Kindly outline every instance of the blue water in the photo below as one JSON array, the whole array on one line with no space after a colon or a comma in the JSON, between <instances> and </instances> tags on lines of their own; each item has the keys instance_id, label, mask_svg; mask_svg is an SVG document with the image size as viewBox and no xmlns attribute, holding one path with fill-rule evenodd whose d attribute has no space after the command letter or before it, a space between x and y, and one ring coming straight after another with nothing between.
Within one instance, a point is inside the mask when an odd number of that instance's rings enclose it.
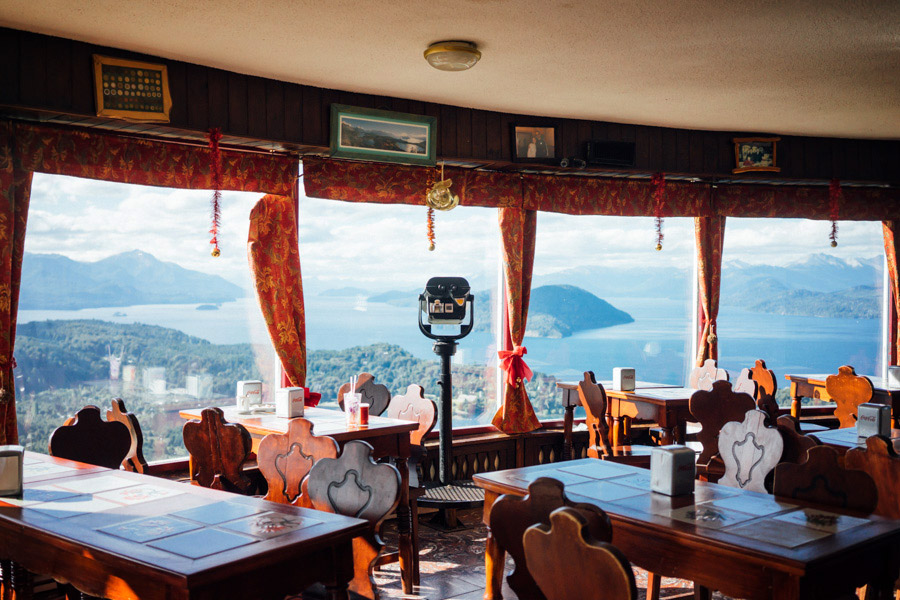
<instances>
[{"instance_id":1,"label":"blue water","mask_svg":"<svg viewBox=\"0 0 900 600\"><path fill-rule=\"evenodd\" d=\"M634 323L579 333L565 339L526 338L527 360L532 369L564 379L578 378L584 370L593 370L601 377L610 378L613 366L634 366L640 379L681 384L690 365L690 319L685 301L610 297L606 300L634 316ZM763 357L780 378L786 373L833 373L841 364L852 364L859 373L877 374L881 366L877 359L881 342L880 320L864 320L764 315L723 306L719 315L720 366L736 373ZM421 359L436 360L430 341L418 331L415 308L404 308L352 298L307 297L307 335L309 349L338 349L381 342L397 344ZM265 341L267 335L254 297L222 304L217 311L197 311L195 305L152 305L87 309L75 311L19 310L19 322L50 319L98 319L120 323L146 323L171 328L221 344ZM495 333L475 332L460 342L457 360L471 364L486 364L496 356Z\"/></svg>"}]
</instances>

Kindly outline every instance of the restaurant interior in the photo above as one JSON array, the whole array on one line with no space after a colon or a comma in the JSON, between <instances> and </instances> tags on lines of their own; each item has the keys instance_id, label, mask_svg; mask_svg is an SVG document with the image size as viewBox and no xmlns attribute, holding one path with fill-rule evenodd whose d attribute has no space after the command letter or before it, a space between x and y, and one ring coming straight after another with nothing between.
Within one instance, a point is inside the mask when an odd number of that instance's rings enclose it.
<instances>
[{"instance_id":1,"label":"restaurant interior","mask_svg":"<svg viewBox=\"0 0 900 600\"><path fill-rule=\"evenodd\" d=\"M900 77L900 2L879 0L724 3L496 0L358 2L146 0L132 3L0 0L0 600L289 598L566 599L900 599L900 347Z\"/></svg>"}]
</instances>

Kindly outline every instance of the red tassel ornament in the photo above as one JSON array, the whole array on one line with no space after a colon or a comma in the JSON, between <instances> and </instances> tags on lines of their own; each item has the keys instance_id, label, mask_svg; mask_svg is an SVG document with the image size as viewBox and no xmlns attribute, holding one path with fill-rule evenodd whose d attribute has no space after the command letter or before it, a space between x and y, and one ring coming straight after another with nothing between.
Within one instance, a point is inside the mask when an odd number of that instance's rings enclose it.
<instances>
[{"instance_id":1,"label":"red tassel ornament","mask_svg":"<svg viewBox=\"0 0 900 600\"><path fill-rule=\"evenodd\" d=\"M831 230L829 235L831 247L835 247L838 245L837 238L838 228L837 221L839 218L840 204L840 200L842 193L840 181L836 178L832 178L829 188L829 199L830 203L829 208L831 223Z\"/></svg>"},{"instance_id":2,"label":"red tassel ornament","mask_svg":"<svg viewBox=\"0 0 900 600\"><path fill-rule=\"evenodd\" d=\"M653 187L654 209L656 237L656 250L661 251L664 237L663 230L663 219L662 214L665 197L665 178L664 173L656 173L651 178L651 184Z\"/></svg>"},{"instance_id":3,"label":"red tassel ornament","mask_svg":"<svg viewBox=\"0 0 900 600\"><path fill-rule=\"evenodd\" d=\"M220 251L217 238L220 221L220 208L222 181L223 180L222 169L222 159L219 145L222 135L219 128L211 128L208 133L208 138L212 161L211 169L213 177L213 182L214 190L212 200L212 212L211 227L209 231L212 236L210 242L214 247L211 254L214 258L220 256Z\"/></svg>"}]
</instances>

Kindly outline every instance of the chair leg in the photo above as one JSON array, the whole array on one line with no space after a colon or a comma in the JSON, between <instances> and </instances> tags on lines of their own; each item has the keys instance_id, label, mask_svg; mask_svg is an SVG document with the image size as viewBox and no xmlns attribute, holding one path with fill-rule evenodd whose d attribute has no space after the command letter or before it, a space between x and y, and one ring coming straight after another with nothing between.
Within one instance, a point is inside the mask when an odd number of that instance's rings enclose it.
<instances>
[{"instance_id":1,"label":"chair leg","mask_svg":"<svg viewBox=\"0 0 900 600\"><path fill-rule=\"evenodd\" d=\"M419 526L417 498L411 496L410 500L411 522L411 531L413 550L412 562L413 574L413 584L417 586L420 585L420 575L419 554L420 550L419 539Z\"/></svg>"},{"instance_id":2,"label":"chair leg","mask_svg":"<svg viewBox=\"0 0 900 600\"><path fill-rule=\"evenodd\" d=\"M711 592L709 589L694 583L694 596L695 600L711 600L712 596Z\"/></svg>"},{"instance_id":3,"label":"chair leg","mask_svg":"<svg viewBox=\"0 0 900 600\"><path fill-rule=\"evenodd\" d=\"M661 584L661 576L656 573L648 572L646 599L649 600L659 600Z\"/></svg>"}]
</instances>

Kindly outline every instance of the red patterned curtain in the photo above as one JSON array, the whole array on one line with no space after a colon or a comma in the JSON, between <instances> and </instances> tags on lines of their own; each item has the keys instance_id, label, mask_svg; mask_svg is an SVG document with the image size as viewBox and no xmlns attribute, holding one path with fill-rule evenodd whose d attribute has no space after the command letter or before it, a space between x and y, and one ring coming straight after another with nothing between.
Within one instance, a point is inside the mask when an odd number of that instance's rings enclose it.
<instances>
[{"instance_id":1,"label":"red patterned curtain","mask_svg":"<svg viewBox=\"0 0 900 600\"><path fill-rule=\"evenodd\" d=\"M525 389L525 379L530 373L522 358L524 351L522 347L526 326L535 249L536 227L536 211L513 208L499 209L499 219L503 250L503 257L506 285L507 325L512 348L501 352L501 357L506 364L507 376L503 404L493 418L492 424L503 432L508 434L528 432L540 428L540 423L536 416Z\"/></svg>"},{"instance_id":2,"label":"red patterned curtain","mask_svg":"<svg viewBox=\"0 0 900 600\"><path fill-rule=\"evenodd\" d=\"M296 204L293 197L266 195L256 204L251 213L248 240L248 255L260 305L271 337L287 378L292 386L304 386L306 377L306 349L305 314L298 247L298 233L296 217Z\"/></svg>"},{"instance_id":3,"label":"red patterned curtain","mask_svg":"<svg viewBox=\"0 0 900 600\"><path fill-rule=\"evenodd\" d=\"M26 224L31 189L32 173L21 168L20 154L16 144L12 124L0 122L0 444L18 444L15 402L15 388L13 376L14 359L13 359L17 313Z\"/></svg>"},{"instance_id":4,"label":"red patterned curtain","mask_svg":"<svg viewBox=\"0 0 900 600\"><path fill-rule=\"evenodd\" d=\"M719 305L721 270L725 225L726 218L723 216L695 217L695 234L698 253L699 312L699 331L697 361L697 366L701 366L706 359L717 359L717 343L716 322Z\"/></svg>"},{"instance_id":5,"label":"red patterned curtain","mask_svg":"<svg viewBox=\"0 0 900 600\"><path fill-rule=\"evenodd\" d=\"M900 358L900 317L900 281L898 277L898 266L897 259L900 242L896 234L900 231L900 221L883 221L883 229L885 250L892 303L892 311L893 321L890 334L889 361L891 365L897 365Z\"/></svg>"}]
</instances>

